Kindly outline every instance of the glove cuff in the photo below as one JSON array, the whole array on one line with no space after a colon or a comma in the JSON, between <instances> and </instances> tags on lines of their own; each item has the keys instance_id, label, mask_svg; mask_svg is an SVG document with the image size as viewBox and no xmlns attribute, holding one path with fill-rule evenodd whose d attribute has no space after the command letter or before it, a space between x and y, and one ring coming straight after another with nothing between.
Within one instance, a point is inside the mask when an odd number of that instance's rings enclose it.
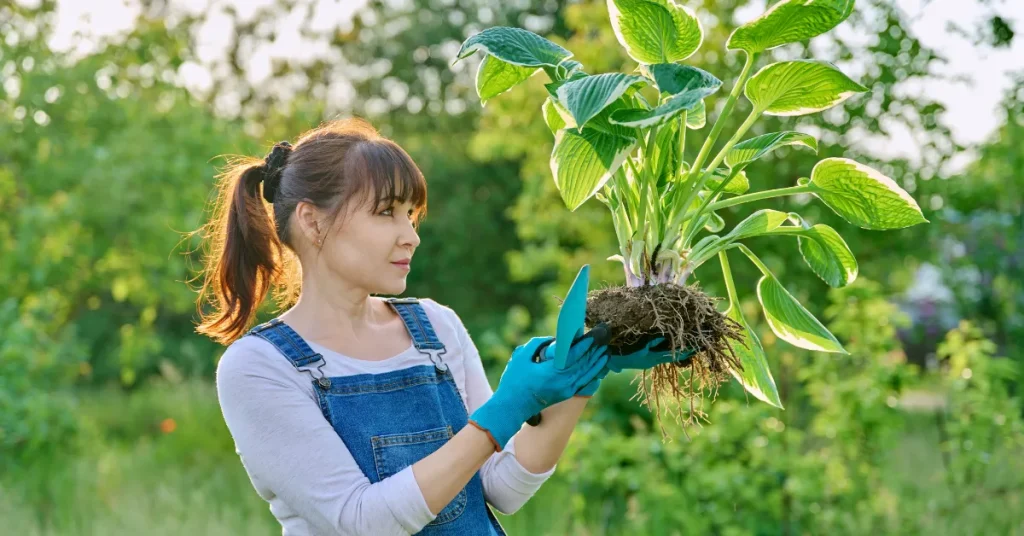
<instances>
[{"instance_id":1,"label":"glove cuff","mask_svg":"<svg viewBox=\"0 0 1024 536\"><path fill-rule=\"evenodd\" d=\"M505 400L499 393L495 392L490 399L474 411L469 418L469 422L489 435L498 452L501 452L512 436L520 430L522 426L534 412L528 410L524 405Z\"/></svg>"},{"instance_id":2,"label":"glove cuff","mask_svg":"<svg viewBox=\"0 0 1024 536\"><path fill-rule=\"evenodd\" d=\"M476 428L484 432L495 448L496 452L502 452L503 446L498 442L487 428L485 428L473 420L469 419L467 424L471 425Z\"/></svg>"}]
</instances>

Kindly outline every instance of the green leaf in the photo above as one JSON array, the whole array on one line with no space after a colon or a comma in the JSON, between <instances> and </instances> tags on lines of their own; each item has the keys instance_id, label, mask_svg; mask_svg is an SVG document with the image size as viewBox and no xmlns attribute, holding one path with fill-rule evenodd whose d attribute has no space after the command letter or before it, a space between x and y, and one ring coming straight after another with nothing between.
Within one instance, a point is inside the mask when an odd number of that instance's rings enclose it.
<instances>
[{"instance_id":1,"label":"green leaf","mask_svg":"<svg viewBox=\"0 0 1024 536\"><path fill-rule=\"evenodd\" d=\"M729 309L725 312L726 316L741 324L743 328L740 341L729 341L735 354L742 366L742 371L737 371L729 366L729 371L733 376L744 388L748 392L758 399L778 408L783 409L776 384L768 366L765 352L757 336L749 326L737 304L731 303Z\"/></svg>"},{"instance_id":2,"label":"green leaf","mask_svg":"<svg viewBox=\"0 0 1024 536\"><path fill-rule=\"evenodd\" d=\"M742 141L734 146L727 154L725 158L726 165L731 168L747 164L762 157L778 148L789 145L802 145L817 153L817 141L812 135L791 131L785 131L766 134Z\"/></svg>"},{"instance_id":3,"label":"green leaf","mask_svg":"<svg viewBox=\"0 0 1024 536\"><path fill-rule=\"evenodd\" d=\"M721 88L722 81L706 71L695 67L673 63L660 63L651 65L641 65L640 69L646 75L654 80L660 92L664 94L675 95L696 90L703 91L708 91L707 96Z\"/></svg>"},{"instance_id":4,"label":"green leaf","mask_svg":"<svg viewBox=\"0 0 1024 536\"><path fill-rule=\"evenodd\" d=\"M797 116L822 111L842 102L854 94L866 92L867 88L853 81L829 62L817 60L795 60L771 64L763 68L748 81L745 87L745 94L759 112L769 115L782 116Z\"/></svg>"},{"instance_id":5,"label":"green leaf","mask_svg":"<svg viewBox=\"0 0 1024 536\"><path fill-rule=\"evenodd\" d=\"M788 213L770 209L763 209L753 213L734 227L733 229L725 238L731 241L735 241L754 236L764 234L776 229L788 220Z\"/></svg>"},{"instance_id":6,"label":"green leaf","mask_svg":"<svg viewBox=\"0 0 1024 536\"><path fill-rule=\"evenodd\" d=\"M678 5L673 0L606 0L612 27L618 41L626 50L628 55L637 62L647 64L677 62L685 59L699 48L703 40L703 30L695 14L688 8Z\"/></svg>"},{"instance_id":7,"label":"green leaf","mask_svg":"<svg viewBox=\"0 0 1024 536\"><path fill-rule=\"evenodd\" d=\"M588 77L589 75L581 71L574 71L566 78L553 81L544 85L550 97L558 104L558 89L567 83L576 80ZM568 114L567 110L565 114Z\"/></svg>"},{"instance_id":8,"label":"green leaf","mask_svg":"<svg viewBox=\"0 0 1024 536\"><path fill-rule=\"evenodd\" d=\"M778 337L795 346L809 350L836 353L847 353L837 339L779 283L771 273L765 273L759 282L757 292L767 321L772 330Z\"/></svg>"},{"instance_id":9,"label":"green leaf","mask_svg":"<svg viewBox=\"0 0 1024 536\"><path fill-rule=\"evenodd\" d=\"M539 70L535 67L524 67L505 62L493 56L485 56L478 69L476 79L476 88L482 104L486 104L486 101L508 90L526 80Z\"/></svg>"},{"instance_id":10,"label":"green leaf","mask_svg":"<svg viewBox=\"0 0 1024 536\"><path fill-rule=\"evenodd\" d=\"M646 79L642 76L619 73L605 73L597 75L582 77L570 80L558 86L555 91L557 95L558 102L571 114L578 128L582 128L591 119L624 94L632 85L646 83Z\"/></svg>"},{"instance_id":11,"label":"green leaf","mask_svg":"<svg viewBox=\"0 0 1024 536\"><path fill-rule=\"evenodd\" d=\"M532 32L520 28L496 26L486 29L468 38L462 45L453 64L480 50L507 63L527 67L558 66L562 61L574 56L570 51Z\"/></svg>"},{"instance_id":12,"label":"green leaf","mask_svg":"<svg viewBox=\"0 0 1024 536\"><path fill-rule=\"evenodd\" d=\"M711 247L716 247L722 242L723 238L717 235L712 234L704 237L695 244L691 249L691 255L694 253L705 250Z\"/></svg>"},{"instance_id":13,"label":"green leaf","mask_svg":"<svg viewBox=\"0 0 1024 536\"><path fill-rule=\"evenodd\" d=\"M633 109L634 100L625 95L610 104L603 110L587 122L586 127L610 134L631 139L636 139L640 136L640 132L637 128L616 124L611 121L610 117L622 110Z\"/></svg>"},{"instance_id":14,"label":"green leaf","mask_svg":"<svg viewBox=\"0 0 1024 536\"><path fill-rule=\"evenodd\" d=\"M571 77L576 73L581 71L583 64L576 60L566 59L558 67L562 79L567 79Z\"/></svg>"},{"instance_id":15,"label":"green leaf","mask_svg":"<svg viewBox=\"0 0 1024 536\"><path fill-rule=\"evenodd\" d=\"M709 218L703 227L708 231L714 233L721 231L725 225L724 219L715 212L710 212L701 216Z\"/></svg>"},{"instance_id":16,"label":"green leaf","mask_svg":"<svg viewBox=\"0 0 1024 536\"><path fill-rule=\"evenodd\" d=\"M782 410L782 406L777 387L769 369L765 353L758 338L744 318L734 284L726 252L719 252L719 257L730 303L725 315L740 324L743 328L740 341L730 341L731 348L740 362L741 370L736 370L730 366L730 372L745 389L757 398Z\"/></svg>"},{"instance_id":17,"label":"green leaf","mask_svg":"<svg viewBox=\"0 0 1024 536\"><path fill-rule=\"evenodd\" d=\"M836 213L850 223L866 229L879 230L897 229L928 222L915 200L892 180L873 168L845 158L829 158L821 161L814 167L809 185L811 191Z\"/></svg>"},{"instance_id":18,"label":"green leaf","mask_svg":"<svg viewBox=\"0 0 1024 536\"><path fill-rule=\"evenodd\" d=\"M550 97L544 100L542 107L543 116L546 123L553 134L562 129L566 128L567 124L557 109L557 104L554 103Z\"/></svg>"},{"instance_id":19,"label":"green leaf","mask_svg":"<svg viewBox=\"0 0 1024 536\"><path fill-rule=\"evenodd\" d=\"M700 129L704 127L706 123L706 107L704 101L701 101L694 109L688 112L686 123L688 128L693 129Z\"/></svg>"},{"instance_id":20,"label":"green leaf","mask_svg":"<svg viewBox=\"0 0 1024 536\"><path fill-rule=\"evenodd\" d=\"M684 111L691 110L702 104L702 99L716 92L723 83L708 72L693 67L675 64L657 64L649 66L642 66L641 70L657 83L662 94L673 95L655 109L632 109L619 112L610 117L611 122L622 125L639 128L648 128L671 120Z\"/></svg>"},{"instance_id":21,"label":"green leaf","mask_svg":"<svg viewBox=\"0 0 1024 536\"><path fill-rule=\"evenodd\" d=\"M824 224L816 224L797 233L799 249L805 261L817 275L832 287L842 287L853 282L856 278L858 273L858 264L854 255L842 237L832 228Z\"/></svg>"},{"instance_id":22,"label":"green leaf","mask_svg":"<svg viewBox=\"0 0 1024 536\"><path fill-rule=\"evenodd\" d=\"M635 109L623 109L608 117L612 123L636 128L647 128L670 121L683 112L695 108L709 92L697 90L691 90L684 93L671 97L662 104L651 110Z\"/></svg>"},{"instance_id":23,"label":"green leaf","mask_svg":"<svg viewBox=\"0 0 1024 536\"><path fill-rule=\"evenodd\" d=\"M678 122L671 122L661 126L657 132L656 141L649 149L650 155L643 155L650 162L653 175L657 179L656 183L659 190L673 178L678 168L679 158L678 135L679 127Z\"/></svg>"},{"instance_id":24,"label":"green leaf","mask_svg":"<svg viewBox=\"0 0 1024 536\"><path fill-rule=\"evenodd\" d=\"M773 6L760 17L735 29L729 38L726 45L729 50L744 50L751 54L756 53L786 44L807 40L830 30L845 20L853 10L854 0L783 0Z\"/></svg>"},{"instance_id":25,"label":"green leaf","mask_svg":"<svg viewBox=\"0 0 1024 536\"><path fill-rule=\"evenodd\" d=\"M570 128L559 130L555 136L555 143L550 162L552 173L557 188L565 204L573 212L602 187L623 162L635 145L635 140L612 135L589 128L585 128L580 132Z\"/></svg>"},{"instance_id":26,"label":"green leaf","mask_svg":"<svg viewBox=\"0 0 1024 536\"><path fill-rule=\"evenodd\" d=\"M748 191L750 186L748 178L745 171L740 170L723 189L723 194L740 195ZM707 183L708 187L712 190L716 189L731 173L731 171L723 168L716 168L709 177Z\"/></svg>"}]
</instances>

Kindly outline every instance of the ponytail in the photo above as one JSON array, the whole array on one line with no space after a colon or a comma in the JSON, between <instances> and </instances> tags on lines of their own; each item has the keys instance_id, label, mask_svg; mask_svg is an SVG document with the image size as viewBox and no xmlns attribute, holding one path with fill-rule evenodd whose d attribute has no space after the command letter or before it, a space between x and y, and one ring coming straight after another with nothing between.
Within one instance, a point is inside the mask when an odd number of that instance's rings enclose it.
<instances>
[{"instance_id":1,"label":"ponytail","mask_svg":"<svg viewBox=\"0 0 1024 536\"><path fill-rule=\"evenodd\" d=\"M219 175L219 200L214 218L207 224L213 250L209 255L198 309L201 321L196 330L225 345L238 338L246 330L272 284L280 281L283 275L282 249L264 199L274 197L266 193L270 184L263 184L265 192L262 197L258 191L268 168L265 161L241 157L230 162L228 168ZM202 309L203 302L210 302L215 308L207 314Z\"/></svg>"}]
</instances>

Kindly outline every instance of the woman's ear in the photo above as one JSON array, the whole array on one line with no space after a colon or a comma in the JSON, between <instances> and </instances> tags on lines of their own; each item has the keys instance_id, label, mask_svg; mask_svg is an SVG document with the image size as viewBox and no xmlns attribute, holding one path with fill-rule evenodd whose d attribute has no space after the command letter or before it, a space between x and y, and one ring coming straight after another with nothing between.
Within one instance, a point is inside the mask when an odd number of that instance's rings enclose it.
<instances>
[{"instance_id":1,"label":"woman's ear","mask_svg":"<svg viewBox=\"0 0 1024 536\"><path fill-rule=\"evenodd\" d=\"M319 223L322 216L321 212L314 204L304 201L299 201L296 206L296 211L295 215L301 231L308 241L318 246L322 245L324 237L323 231L326 229Z\"/></svg>"}]
</instances>

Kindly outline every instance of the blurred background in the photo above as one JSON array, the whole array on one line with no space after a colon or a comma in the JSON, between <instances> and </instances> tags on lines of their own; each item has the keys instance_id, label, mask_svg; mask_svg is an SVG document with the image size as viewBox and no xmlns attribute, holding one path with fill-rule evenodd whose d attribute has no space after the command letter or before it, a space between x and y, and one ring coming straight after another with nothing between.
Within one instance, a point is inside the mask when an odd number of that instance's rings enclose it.
<instances>
[{"instance_id":1,"label":"blurred background","mask_svg":"<svg viewBox=\"0 0 1024 536\"><path fill-rule=\"evenodd\" d=\"M478 56L449 67L462 40L494 24L524 27L568 47L591 73L634 68L611 33L604 1L508 0L33 0L0 0L0 518L4 534L274 534L281 530L246 478L218 408L212 374L224 348L194 333L201 237L187 234L204 223L223 154L263 155L274 141L293 138L327 117L362 115L410 151L429 179L429 210L406 296L428 296L452 307L466 322L495 384L510 351L531 336L552 333L559 300L582 264L592 264L594 286L622 284L610 216L594 200L570 214L556 194L548 163L552 139L540 116L543 74L481 106L473 88ZM763 259L791 291L837 335L851 355L817 354L782 344L763 323L754 288L759 273L748 262L733 262L748 321L755 323L781 391L785 412L748 398L733 381L709 408L711 423L685 431L668 423L664 442L653 415L636 402L630 376L612 376L588 408L555 475L518 514L500 518L511 534L659 534L770 535L809 534L1024 534L1024 221L1021 216L1024 157L1024 7L1019 0L859 0L851 18L830 34L775 50L761 61L809 57L830 60L871 90L821 115L761 119L748 136L785 129L814 133L822 143L820 153L781 150L747 169L758 189L790 186L822 157L847 156L882 170L914 196L931 223L889 233L860 230L811 199L780 198L724 215L730 225L756 207L798 211L810 221L830 224L843 235L861 264L856 283L831 290L802 263L795 241L764 238L756 244ZM705 24L705 46L688 61L732 84L742 66L739 55L723 51L730 29L763 13L765 0L687 0ZM695 274L707 293L725 295L716 267ZM268 302L260 321L277 314Z\"/></svg>"}]
</instances>

